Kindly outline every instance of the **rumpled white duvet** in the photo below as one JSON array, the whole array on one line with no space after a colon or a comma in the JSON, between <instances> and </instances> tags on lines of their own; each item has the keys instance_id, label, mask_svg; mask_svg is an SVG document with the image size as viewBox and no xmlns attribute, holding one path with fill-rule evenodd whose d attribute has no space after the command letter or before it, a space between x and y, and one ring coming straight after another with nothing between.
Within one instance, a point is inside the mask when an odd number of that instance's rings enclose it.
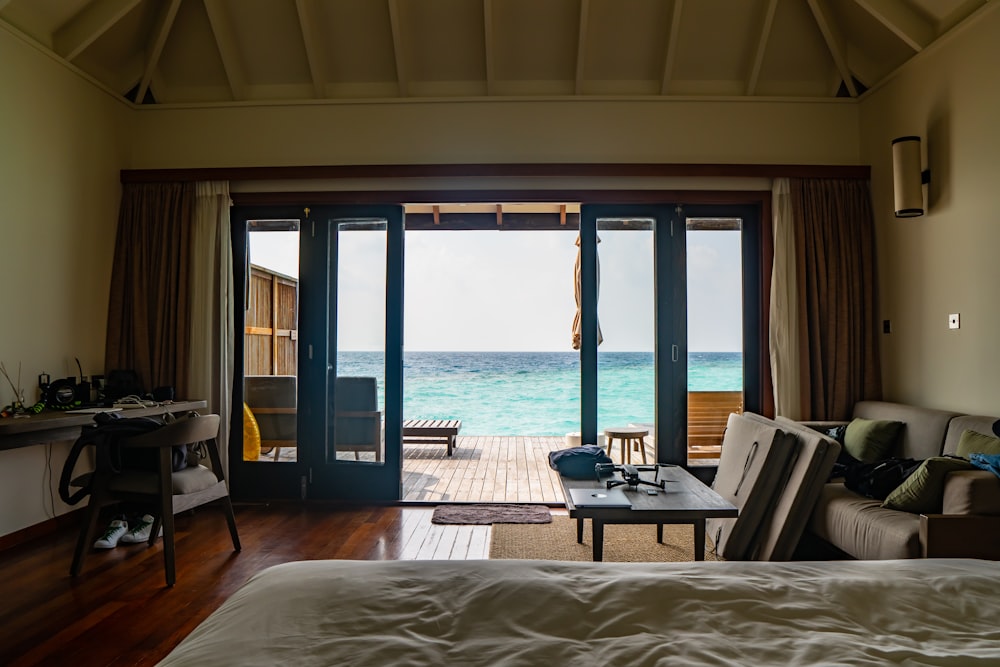
<instances>
[{"instance_id":1,"label":"rumpled white duvet","mask_svg":"<svg viewBox=\"0 0 1000 667\"><path fill-rule=\"evenodd\" d=\"M163 666L350 665L404 666L478 665L631 666L732 665L1000 665L1000 563L970 560L933 560L771 563L715 562L655 564L497 560L493 561L305 561L274 566L259 573L195 629L159 665Z\"/></svg>"}]
</instances>

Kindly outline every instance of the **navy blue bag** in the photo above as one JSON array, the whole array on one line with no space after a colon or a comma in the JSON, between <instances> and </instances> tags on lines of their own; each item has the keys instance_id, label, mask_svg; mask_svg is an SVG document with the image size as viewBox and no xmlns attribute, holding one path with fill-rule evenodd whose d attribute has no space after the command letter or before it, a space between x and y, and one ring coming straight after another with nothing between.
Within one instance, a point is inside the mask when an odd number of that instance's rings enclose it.
<instances>
[{"instance_id":1,"label":"navy blue bag","mask_svg":"<svg viewBox=\"0 0 1000 667\"><path fill-rule=\"evenodd\" d=\"M590 444L549 452L549 464L552 469L556 470L564 477L576 479L593 479L597 477L596 468L597 463L611 463L612 459L607 455L602 447Z\"/></svg>"}]
</instances>

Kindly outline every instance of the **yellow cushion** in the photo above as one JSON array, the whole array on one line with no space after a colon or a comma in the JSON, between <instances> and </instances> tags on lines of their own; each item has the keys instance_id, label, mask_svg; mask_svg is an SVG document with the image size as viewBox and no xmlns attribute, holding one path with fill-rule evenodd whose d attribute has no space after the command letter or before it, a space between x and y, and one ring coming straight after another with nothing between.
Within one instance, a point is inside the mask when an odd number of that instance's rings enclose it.
<instances>
[{"instance_id":1,"label":"yellow cushion","mask_svg":"<svg viewBox=\"0 0 1000 667\"><path fill-rule=\"evenodd\" d=\"M261 451L261 438L259 426L253 413L247 404L244 401L243 408L243 460L248 461L254 461L259 460Z\"/></svg>"}]
</instances>

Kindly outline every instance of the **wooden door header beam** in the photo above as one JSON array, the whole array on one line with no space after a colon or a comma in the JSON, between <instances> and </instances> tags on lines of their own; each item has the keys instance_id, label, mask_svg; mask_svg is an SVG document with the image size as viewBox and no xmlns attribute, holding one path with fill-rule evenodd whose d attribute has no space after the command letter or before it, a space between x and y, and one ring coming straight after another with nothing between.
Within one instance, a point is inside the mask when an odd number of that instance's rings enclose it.
<instances>
[{"instance_id":1,"label":"wooden door header beam","mask_svg":"<svg viewBox=\"0 0 1000 667\"><path fill-rule=\"evenodd\" d=\"M870 165L764 165L742 164L676 164L632 163L610 164L570 163L545 163L541 164L460 164L438 165L348 165L269 167L229 167L207 168L122 170L119 177L122 183L211 181L303 180L403 178L528 177L646 177L706 177L710 178L737 177L775 178L780 177L821 178L870 178Z\"/></svg>"}]
</instances>

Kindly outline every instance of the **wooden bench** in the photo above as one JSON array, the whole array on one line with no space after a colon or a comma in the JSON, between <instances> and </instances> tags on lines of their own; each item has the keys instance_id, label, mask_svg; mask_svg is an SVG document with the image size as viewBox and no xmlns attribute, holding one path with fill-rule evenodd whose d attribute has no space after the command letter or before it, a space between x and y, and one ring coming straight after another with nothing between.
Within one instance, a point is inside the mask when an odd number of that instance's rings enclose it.
<instances>
[{"instance_id":1,"label":"wooden bench","mask_svg":"<svg viewBox=\"0 0 1000 667\"><path fill-rule=\"evenodd\" d=\"M403 444L421 444L430 443L447 445L447 456L452 455L461 425L461 420L446 420L410 419L403 422Z\"/></svg>"}]
</instances>

